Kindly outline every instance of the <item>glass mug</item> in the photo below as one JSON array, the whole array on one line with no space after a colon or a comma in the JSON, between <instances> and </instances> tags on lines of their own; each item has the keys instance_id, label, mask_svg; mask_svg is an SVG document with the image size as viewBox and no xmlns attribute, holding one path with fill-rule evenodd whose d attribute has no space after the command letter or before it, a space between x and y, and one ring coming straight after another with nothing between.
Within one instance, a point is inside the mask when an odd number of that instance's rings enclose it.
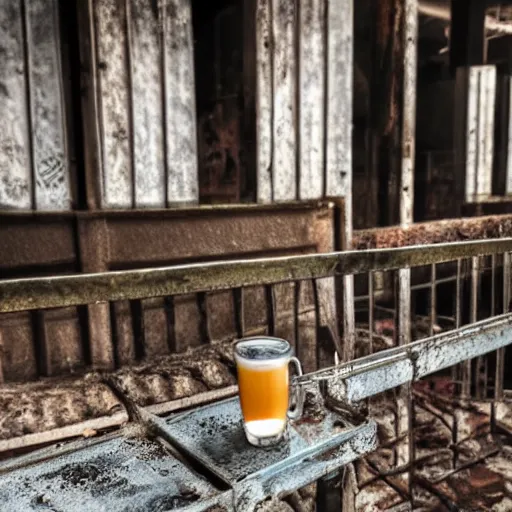
<instances>
[{"instance_id":1,"label":"glass mug","mask_svg":"<svg viewBox=\"0 0 512 512\"><path fill-rule=\"evenodd\" d=\"M287 419L297 419L301 416L304 399L303 392L298 385L293 386L292 394L294 403L290 404L290 378L289 365L294 364L298 376L302 376L302 368L299 360L293 356L293 350L289 343L283 339L263 336L242 339L235 344L235 358L238 375L239 394L246 436L249 443L259 447L276 445L282 439L286 431Z\"/></svg>"}]
</instances>

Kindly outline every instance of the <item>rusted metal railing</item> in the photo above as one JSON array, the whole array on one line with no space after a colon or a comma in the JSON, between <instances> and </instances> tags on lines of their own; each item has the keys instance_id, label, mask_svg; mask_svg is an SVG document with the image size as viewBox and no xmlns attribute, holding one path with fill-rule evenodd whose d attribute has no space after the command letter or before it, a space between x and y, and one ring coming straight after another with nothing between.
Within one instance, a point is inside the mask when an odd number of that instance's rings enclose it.
<instances>
[{"instance_id":1,"label":"rusted metal railing","mask_svg":"<svg viewBox=\"0 0 512 512\"><path fill-rule=\"evenodd\" d=\"M368 274L368 348L366 356L306 375L298 381L309 393L311 409L306 421L293 427L293 448L274 454L255 452L238 442L239 410L234 399L199 408L183 415L160 418L155 414L167 414L173 408L137 407L125 396L122 403L128 404L130 420L149 428L166 443L186 454L183 464L192 459L220 481L226 490L217 494L212 501L240 510L250 510L264 497L285 493L330 474L376 448L377 432L370 401L366 413L361 415L359 402L396 388L397 415L394 472L407 474L409 490L414 480L413 382L444 369L461 365L451 373L463 399L476 398L493 402L504 400L504 349L512 340L512 316L509 312L512 238L379 250L355 251L288 257L188 265L153 269L0 281L0 313L185 294L333 277L339 280L346 275ZM405 268L408 274L407 279L399 277L391 291L393 346L375 353L380 334L375 329L377 306L375 298L374 277L376 273L403 273ZM411 342L411 325L414 308L410 307L410 293L416 289L429 294L426 339ZM452 323L454 329L435 335L441 316L437 305L438 287L450 285L455 293ZM490 318L482 319L478 308L482 301L483 281L490 277L491 299L487 301ZM13 476L11 463L0 471L7 474L4 484L36 475L26 469L22 462L22 473ZM355 333L344 332L344 340L336 339L338 353L343 355L343 342L360 343ZM496 355L494 383L490 382L490 362L485 355L495 351ZM198 511L212 504L210 490L194 506ZM422 269L428 277L424 285L413 284L415 272ZM246 463L243 468L235 459L227 461L226 453L234 450ZM32 457L28 463L44 463L45 457ZM404 310L401 303L405 296L409 306ZM497 282L502 268L502 286ZM47 471L37 464L37 471Z\"/></svg>"}]
</instances>

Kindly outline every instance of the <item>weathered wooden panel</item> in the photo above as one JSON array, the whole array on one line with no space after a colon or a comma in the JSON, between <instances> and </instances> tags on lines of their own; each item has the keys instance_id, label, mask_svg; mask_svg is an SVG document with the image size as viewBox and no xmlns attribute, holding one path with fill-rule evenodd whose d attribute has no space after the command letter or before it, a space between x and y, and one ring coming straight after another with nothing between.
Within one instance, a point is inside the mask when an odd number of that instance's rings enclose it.
<instances>
[{"instance_id":1,"label":"weathered wooden panel","mask_svg":"<svg viewBox=\"0 0 512 512\"><path fill-rule=\"evenodd\" d=\"M168 173L167 198L169 204L180 203L193 203L198 201L197 139L196 125L195 95L191 6L191 0L164 0L164 64L167 166Z\"/></svg>"},{"instance_id":2,"label":"weathered wooden panel","mask_svg":"<svg viewBox=\"0 0 512 512\"><path fill-rule=\"evenodd\" d=\"M352 131L353 65L353 2L345 0L331 0L328 7L328 28L327 43L328 59L327 64L328 70L326 123L327 127L326 180L326 194L331 197L345 197L347 217L346 222L347 226L351 226L351 207L350 203L352 182L352 153L351 135Z\"/></svg>"},{"instance_id":3,"label":"weathered wooden panel","mask_svg":"<svg viewBox=\"0 0 512 512\"><path fill-rule=\"evenodd\" d=\"M64 103L63 79L61 67L58 4L58 0L29 0L25 4L27 23L27 36L28 68L30 88L31 126L35 189L35 210L67 210L71 208L71 201L68 152L67 148Z\"/></svg>"},{"instance_id":4,"label":"weathered wooden panel","mask_svg":"<svg viewBox=\"0 0 512 512\"><path fill-rule=\"evenodd\" d=\"M272 183L272 122L273 118L272 83L272 59L273 37L271 23L271 0L257 0L256 13L256 106L256 134L257 146L256 157L257 179L257 200L261 203L271 203L273 198Z\"/></svg>"},{"instance_id":5,"label":"weathered wooden panel","mask_svg":"<svg viewBox=\"0 0 512 512\"><path fill-rule=\"evenodd\" d=\"M130 0L128 4L128 26L131 74L133 130L133 155L135 202L135 207L164 207L166 193L165 186L165 160L163 128L164 117L163 112L163 88L161 38L161 27L157 3L146 0Z\"/></svg>"},{"instance_id":6,"label":"weathered wooden panel","mask_svg":"<svg viewBox=\"0 0 512 512\"><path fill-rule=\"evenodd\" d=\"M132 206L133 194L131 150L130 98L128 66L125 0L95 0L93 3L96 28L97 68L98 73L100 116L101 123L100 136L100 143L102 147L102 166L101 173L102 193L102 208L128 208Z\"/></svg>"},{"instance_id":7,"label":"weathered wooden panel","mask_svg":"<svg viewBox=\"0 0 512 512\"><path fill-rule=\"evenodd\" d=\"M299 199L317 199L323 196L324 188L324 123L325 59L325 0L301 0L300 7L299 56L299 64L300 102L299 106L300 124L300 138Z\"/></svg>"},{"instance_id":8,"label":"weathered wooden panel","mask_svg":"<svg viewBox=\"0 0 512 512\"><path fill-rule=\"evenodd\" d=\"M2 128L0 132L0 208L30 209L32 205L32 181L28 115L26 77L23 32L23 20L20 0L4 0L0 9L0 54L2 58L0 69L0 110L2 114Z\"/></svg>"},{"instance_id":9,"label":"weathered wooden panel","mask_svg":"<svg viewBox=\"0 0 512 512\"><path fill-rule=\"evenodd\" d=\"M296 48L295 41L297 21L297 7L296 0L274 0L272 16L273 40L273 140L272 148L273 201L287 201L296 199L297 193L296 165L297 145L296 123L297 119L296 84Z\"/></svg>"}]
</instances>

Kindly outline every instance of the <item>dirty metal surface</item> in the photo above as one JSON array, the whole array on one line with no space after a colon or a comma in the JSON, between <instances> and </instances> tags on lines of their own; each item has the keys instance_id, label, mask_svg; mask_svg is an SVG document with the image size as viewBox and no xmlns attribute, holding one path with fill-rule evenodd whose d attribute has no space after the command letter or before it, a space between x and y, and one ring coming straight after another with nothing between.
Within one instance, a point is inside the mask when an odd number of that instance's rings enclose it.
<instances>
[{"instance_id":1,"label":"dirty metal surface","mask_svg":"<svg viewBox=\"0 0 512 512\"><path fill-rule=\"evenodd\" d=\"M148 439L134 426L106 440L84 441L73 443L60 449L55 447L10 461L0 467L0 497L2 510L13 512L25 512L47 510L69 512L78 510L119 512L134 511L161 512L179 509L204 510L214 502L222 501L221 493L169 453L160 441Z\"/></svg>"},{"instance_id":2,"label":"dirty metal surface","mask_svg":"<svg viewBox=\"0 0 512 512\"><path fill-rule=\"evenodd\" d=\"M253 447L247 443L243 429L241 412L238 398L221 402L159 422L158 426L162 431L162 435L184 450L234 489L237 508L244 509L249 508L266 497L292 491L315 481L326 474L370 451L375 447L376 427L373 421L365 421L355 425L348 417L334 412L326 408L318 390L313 387L308 390L304 414L301 419L290 424L287 437L281 445L268 451Z\"/></svg>"},{"instance_id":3,"label":"dirty metal surface","mask_svg":"<svg viewBox=\"0 0 512 512\"><path fill-rule=\"evenodd\" d=\"M175 295L203 291L218 290L306 279L312 279L380 270L390 270L452 261L458 258L512 251L512 238L493 240L488 240L380 250L355 251L249 260L186 265L170 267L67 276L4 280L0 281L0 295L4 298L0 305L0 312L9 312L95 303L100 302Z\"/></svg>"}]
</instances>

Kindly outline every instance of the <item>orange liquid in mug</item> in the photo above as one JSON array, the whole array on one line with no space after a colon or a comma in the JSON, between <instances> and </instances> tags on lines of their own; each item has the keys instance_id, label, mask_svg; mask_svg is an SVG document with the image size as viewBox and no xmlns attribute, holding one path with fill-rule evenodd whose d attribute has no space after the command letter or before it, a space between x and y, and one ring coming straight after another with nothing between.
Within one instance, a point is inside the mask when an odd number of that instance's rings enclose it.
<instances>
[{"instance_id":1,"label":"orange liquid in mug","mask_svg":"<svg viewBox=\"0 0 512 512\"><path fill-rule=\"evenodd\" d=\"M263 366L259 368L254 362L247 366L238 361L238 381L241 406L246 428L255 436L261 437L277 435L284 430L289 402L289 377L288 362L284 361L276 366Z\"/></svg>"}]
</instances>

